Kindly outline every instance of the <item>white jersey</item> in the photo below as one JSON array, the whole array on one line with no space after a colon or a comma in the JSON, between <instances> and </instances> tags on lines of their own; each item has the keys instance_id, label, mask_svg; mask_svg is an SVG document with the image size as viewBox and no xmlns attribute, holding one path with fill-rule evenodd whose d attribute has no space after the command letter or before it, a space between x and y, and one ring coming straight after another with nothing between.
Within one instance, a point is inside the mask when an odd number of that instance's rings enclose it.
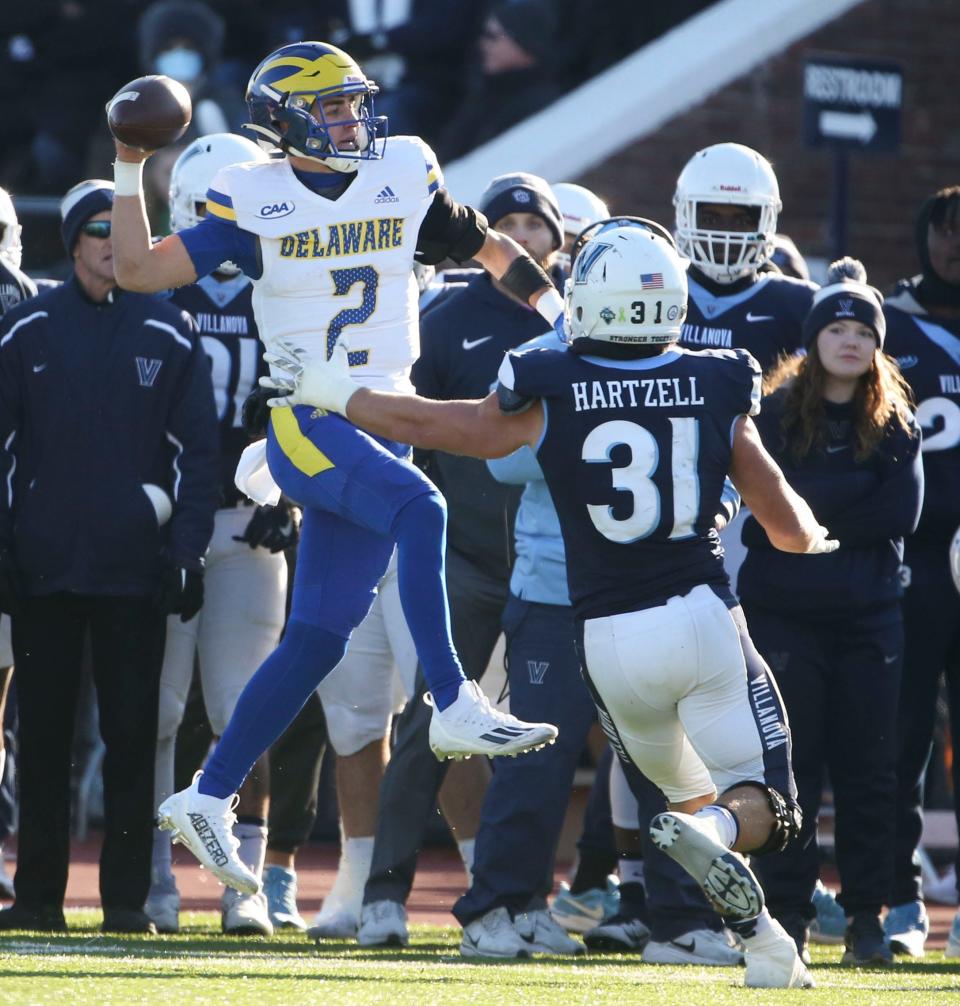
<instances>
[{"instance_id":1,"label":"white jersey","mask_svg":"<svg viewBox=\"0 0 960 1006\"><path fill-rule=\"evenodd\" d=\"M262 277L254 279L253 306L261 340L269 350L283 339L305 350L308 357L329 357L337 340L345 345L354 378L364 386L382 390L410 392L409 368L419 354L418 289L412 270L419 229L442 178L431 149L416 137L391 137L385 159L361 161L355 181L334 201L314 193L299 181L287 159L233 165L220 171L212 182L207 210L220 219L235 220L238 227L258 236L262 260Z\"/></svg>"}]
</instances>

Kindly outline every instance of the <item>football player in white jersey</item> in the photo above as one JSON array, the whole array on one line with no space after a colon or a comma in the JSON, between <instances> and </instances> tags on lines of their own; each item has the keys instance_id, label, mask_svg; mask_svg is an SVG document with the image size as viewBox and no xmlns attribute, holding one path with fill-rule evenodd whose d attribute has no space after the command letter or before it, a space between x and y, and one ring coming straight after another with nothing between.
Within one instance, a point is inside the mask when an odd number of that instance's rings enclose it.
<instances>
[{"instance_id":1,"label":"football player in white jersey","mask_svg":"<svg viewBox=\"0 0 960 1006\"><path fill-rule=\"evenodd\" d=\"M158 804L173 793L175 740L184 712L197 658L206 712L215 737L222 735L239 695L256 669L276 646L283 626L287 575L283 549L296 540L295 520L285 500L278 507L253 507L234 485L233 474L247 439L241 425L241 404L256 384L262 350L253 316L250 282L233 263L226 262L196 283L173 291L171 300L194 317L210 362L220 427L222 498L206 560L204 604L200 612L186 623L176 616L169 616L161 677L155 791ZM239 162L266 162L268 156L252 141L230 133L217 133L195 139L180 155L172 170L169 201L171 228L174 233L197 224L206 214L207 189L220 169ZM263 759L241 788L234 832L240 844L240 856L254 874L261 875L265 843L269 772ZM171 867L169 833L159 829L155 833L150 892L145 910L161 932L178 932L179 896ZM272 928L263 894L246 894L227 888L222 900L222 926L225 933L271 935Z\"/></svg>"},{"instance_id":2,"label":"football player in white jersey","mask_svg":"<svg viewBox=\"0 0 960 1006\"><path fill-rule=\"evenodd\" d=\"M327 359L340 344L364 385L388 391L410 391L409 367L417 353L417 288L411 272L415 254L424 262L474 259L555 325L563 306L547 275L509 238L488 229L482 215L450 198L432 152L418 137L385 138L386 122L371 114L376 87L349 55L325 43L304 41L273 52L253 71L246 100L257 139L283 154L265 163L238 165L220 172L207 195L207 219L152 246L142 201L142 164L149 154L117 143L114 263L118 284L125 288L149 292L190 283L230 259L252 278L257 325L268 350L289 339L318 359ZM290 619L282 643L251 679L205 769L190 788L163 802L159 817L223 883L253 893L260 880L237 858L232 797L258 757L287 726L313 689L341 659L351 632L366 613L396 545L401 599L434 702L430 743L438 757L521 752L550 742L557 734L550 724L528 724L493 710L476 686L465 679L450 638L448 609L443 579L444 503L436 488L406 459L410 448L387 438L373 438L334 413L306 408L274 410L267 439L242 462L239 476L247 492L267 503L283 493L303 505L304 515Z\"/></svg>"}]
</instances>

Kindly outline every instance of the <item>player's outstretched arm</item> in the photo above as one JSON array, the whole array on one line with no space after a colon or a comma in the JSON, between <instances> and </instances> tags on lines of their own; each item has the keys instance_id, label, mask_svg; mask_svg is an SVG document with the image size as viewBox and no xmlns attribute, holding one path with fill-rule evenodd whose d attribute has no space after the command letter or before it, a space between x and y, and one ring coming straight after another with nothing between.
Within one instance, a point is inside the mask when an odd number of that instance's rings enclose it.
<instances>
[{"instance_id":1,"label":"player's outstretched arm","mask_svg":"<svg viewBox=\"0 0 960 1006\"><path fill-rule=\"evenodd\" d=\"M534 307L548 323L556 328L562 323L563 311L563 300L549 278L543 271L513 239L490 228L486 233L483 245L474 257L495 279L499 280L519 299ZM563 338L563 333L558 328L558 332Z\"/></svg>"},{"instance_id":2,"label":"player's outstretched arm","mask_svg":"<svg viewBox=\"0 0 960 1006\"><path fill-rule=\"evenodd\" d=\"M521 414L508 415L501 413L495 392L480 401L438 401L414 396L379 392L361 387L347 402L346 417L355 425L367 431L424 449L437 450L484 459L502 457L524 445L537 443L542 428L542 410L539 403Z\"/></svg>"},{"instance_id":3,"label":"player's outstretched arm","mask_svg":"<svg viewBox=\"0 0 960 1006\"><path fill-rule=\"evenodd\" d=\"M536 444L542 432L543 414L539 401L521 414L502 414L495 392L482 400L460 401L435 401L417 396L373 391L356 384L351 375L345 347L338 342L329 360L308 358L303 349L281 342L263 357L271 365L272 375L259 378L259 385L279 392L267 403L272 407L307 405L338 413L368 432L427 450L438 450L481 458L503 457L525 444Z\"/></svg>"},{"instance_id":4,"label":"player's outstretched arm","mask_svg":"<svg viewBox=\"0 0 960 1006\"><path fill-rule=\"evenodd\" d=\"M147 293L156 292L195 282L198 278L192 261L181 239L175 235L166 237L156 245L152 244L142 190L142 166L149 154L116 141L117 159L115 166L115 196L112 213L112 240L114 275L121 289Z\"/></svg>"},{"instance_id":5,"label":"player's outstretched arm","mask_svg":"<svg viewBox=\"0 0 960 1006\"><path fill-rule=\"evenodd\" d=\"M840 543L828 538L828 530L820 525L806 501L793 490L777 464L764 447L755 425L749 417L743 416L737 420L733 442L730 477L742 497L744 503L763 527L774 547L787 552L802 553L820 553L834 551Z\"/></svg>"}]
</instances>

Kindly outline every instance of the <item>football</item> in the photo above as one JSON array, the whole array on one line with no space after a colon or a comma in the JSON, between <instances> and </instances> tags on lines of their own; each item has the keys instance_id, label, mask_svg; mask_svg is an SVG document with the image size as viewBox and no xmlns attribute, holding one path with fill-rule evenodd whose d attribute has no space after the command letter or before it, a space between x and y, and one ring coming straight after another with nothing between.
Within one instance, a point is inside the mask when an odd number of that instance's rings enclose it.
<instances>
[{"instance_id":1,"label":"football","mask_svg":"<svg viewBox=\"0 0 960 1006\"><path fill-rule=\"evenodd\" d=\"M173 143L181 137L191 123L192 107L189 93L181 83L167 76L149 75L134 80L119 90L107 104L107 117L111 134L123 144L144 151L156 150Z\"/></svg>"}]
</instances>

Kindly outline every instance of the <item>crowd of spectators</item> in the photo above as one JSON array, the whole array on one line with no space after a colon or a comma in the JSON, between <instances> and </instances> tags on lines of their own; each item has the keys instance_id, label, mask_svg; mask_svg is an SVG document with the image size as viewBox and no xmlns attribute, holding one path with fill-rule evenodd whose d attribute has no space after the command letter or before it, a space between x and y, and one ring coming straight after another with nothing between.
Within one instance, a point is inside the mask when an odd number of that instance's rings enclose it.
<instances>
[{"instance_id":1,"label":"crowd of spectators","mask_svg":"<svg viewBox=\"0 0 960 1006\"><path fill-rule=\"evenodd\" d=\"M103 125L103 102L120 84L141 74L162 73L183 81L192 92L195 110L194 131L183 139L238 127L246 119L241 97L249 77L265 51L298 39L324 39L349 51L382 87L377 109L389 115L391 133L421 135L447 162L569 90L707 4L691 0L637 17L634 4L619 0L492 0L480 4L461 0L410 0L392 5L331 0L317 4L283 0L266 5L250 0L159 0L146 6L133 0L43 0L10 8L0 31L0 110L8 122L18 122L17 134L0 154L0 186L18 194L60 195L80 178L105 174L112 156ZM523 93L500 107L504 89L513 78L524 83Z\"/></svg>"}]
</instances>

